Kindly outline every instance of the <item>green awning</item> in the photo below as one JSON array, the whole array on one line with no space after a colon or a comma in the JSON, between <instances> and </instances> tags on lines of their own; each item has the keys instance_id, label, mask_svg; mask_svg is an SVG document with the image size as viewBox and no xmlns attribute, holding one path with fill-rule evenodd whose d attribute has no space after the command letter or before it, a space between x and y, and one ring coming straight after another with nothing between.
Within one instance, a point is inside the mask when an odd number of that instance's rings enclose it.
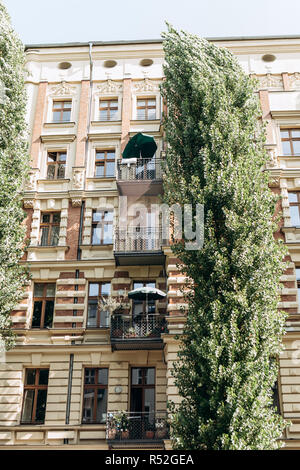
<instances>
[{"instance_id":1,"label":"green awning","mask_svg":"<svg viewBox=\"0 0 300 470\"><path fill-rule=\"evenodd\" d=\"M153 137L146 134L138 133L131 138L126 146L122 155L123 159L130 158L152 158L157 150L157 145Z\"/></svg>"}]
</instances>

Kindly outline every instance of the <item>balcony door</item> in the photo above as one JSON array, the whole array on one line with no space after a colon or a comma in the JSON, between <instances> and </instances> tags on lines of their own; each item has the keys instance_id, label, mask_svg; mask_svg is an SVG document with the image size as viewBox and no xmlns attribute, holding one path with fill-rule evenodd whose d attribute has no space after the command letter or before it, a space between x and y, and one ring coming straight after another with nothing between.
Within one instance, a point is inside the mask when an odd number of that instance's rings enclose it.
<instances>
[{"instance_id":1,"label":"balcony door","mask_svg":"<svg viewBox=\"0 0 300 470\"><path fill-rule=\"evenodd\" d=\"M154 429L155 419L155 368L150 367L140 368L135 367L131 369L131 402L130 406L131 416L131 438L136 439L143 439L147 430Z\"/></svg>"},{"instance_id":2,"label":"balcony door","mask_svg":"<svg viewBox=\"0 0 300 470\"><path fill-rule=\"evenodd\" d=\"M155 300L133 300L132 308L133 316L133 320L137 320L138 319L146 316L149 314L155 314L156 304L155 305ZM155 288L156 286L155 282L153 281L135 281L133 284L133 289L141 288L144 287L148 287Z\"/></svg>"}]
</instances>

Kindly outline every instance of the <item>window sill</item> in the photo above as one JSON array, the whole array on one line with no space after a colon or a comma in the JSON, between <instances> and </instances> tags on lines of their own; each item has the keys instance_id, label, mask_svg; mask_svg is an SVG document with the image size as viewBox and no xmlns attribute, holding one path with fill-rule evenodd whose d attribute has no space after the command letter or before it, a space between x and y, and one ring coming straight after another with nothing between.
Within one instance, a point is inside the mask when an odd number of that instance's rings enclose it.
<instances>
[{"instance_id":1,"label":"window sill","mask_svg":"<svg viewBox=\"0 0 300 470\"><path fill-rule=\"evenodd\" d=\"M62 250L67 251L69 248L69 246L50 245L51 246L34 245L30 245L27 247L27 251L33 251L37 249L41 251L49 252L54 250L57 251Z\"/></svg>"},{"instance_id":2,"label":"window sill","mask_svg":"<svg viewBox=\"0 0 300 470\"><path fill-rule=\"evenodd\" d=\"M110 182L116 181L116 176L111 176L107 177L105 176L103 177L87 177L86 180L88 181L101 182L103 181L108 182L112 181Z\"/></svg>"},{"instance_id":3,"label":"window sill","mask_svg":"<svg viewBox=\"0 0 300 470\"><path fill-rule=\"evenodd\" d=\"M108 243L110 244L88 244L80 245L80 247L81 249L100 250L112 249L113 247L113 243Z\"/></svg>"},{"instance_id":4,"label":"window sill","mask_svg":"<svg viewBox=\"0 0 300 470\"><path fill-rule=\"evenodd\" d=\"M281 228L284 233L291 233L300 234L300 225L296 226L285 226Z\"/></svg>"},{"instance_id":5,"label":"window sill","mask_svg":"<svg viewBox=\"0 0 300 470\"><path fill-rule=\"evenodd\" d=\"M70 182L70 178L66 178L50 179L45 178L43 179L38 179L37 182L48 183L56 183L54 184L61 183L66 183Z\"/></svg>"},{"instance_id":6,"label":"window sill","mask_svg":"<svg viewBox=\"0 0 300 470\"><path fill-rule=\"evenodd\" d=\"M76 123L71 121L55 121L51 122L48 122L44 123L44 127L47 128L58 127L67 128L74 127Z\"/></svg>"}]
</instances>

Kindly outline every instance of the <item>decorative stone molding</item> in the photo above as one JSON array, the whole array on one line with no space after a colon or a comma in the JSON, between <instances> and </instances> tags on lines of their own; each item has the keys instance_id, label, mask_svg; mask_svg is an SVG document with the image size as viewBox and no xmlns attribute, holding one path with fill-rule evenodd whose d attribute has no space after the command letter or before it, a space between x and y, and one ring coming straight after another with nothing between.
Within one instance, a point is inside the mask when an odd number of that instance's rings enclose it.
<instances>
[{"instance_id":1,"label":"decorative stone molding","mask_svg":"<svg viewBox=\"0 0 300 470\"><path fill-rule=\"evenodd\" d=\"M82 203L82 199L80 198L72 198L71 201L72 203L72 207L81 207Z\"/></svg>"},{"instance_id":2,"label":"decorative stone molding","mask_svg":"<svg viewBox=\"0 0 300 470\"><path fill-rule=\"evenodd\" d=\"M75 190L82 190L84 189L84 185L85 169L84 167L73 167L72 172L72 189Z\"/></svg>"},{"instance_id":3,"label":"decorative stone molding","mask_svg":"<svg viewBox=\"0 0 300 470\"><path fill-rule=\"evenodd\" d=\"M266 88L276 89L279 90L283 90L283 79L281 74L274 74L268 73L265 75L254 75L255 78L258 79L259 83L259 89Z\"/></svg>"},{"instance_id":4,"label":"decorative stone molding","mask_svg":"<svg viewBox=\"0 0 300 470\"><path fill-rule=\"evenodd\" d=\"M277 145L273 144L275 145L270 145L266 146L266 150L269 156L269 159L267 163L267 167L270 168L278 168L279 166L276 149L277 149Z\"/></svg>"},{"instance_id":5,"label":"decorative stone molding","mask_svg":"<svg viewBox=\"0 0 300 470\"><path fill-rule=\"evenodd\" d=\"M50 87L49 94L49 95L54 96L66 96L75 95L76 93L76 87L72 86L64 81L60 82L62 83Z\"/></svg>"},{"instance_id":6,"label":"decorative stone molding","mask_svg":"<svg viewBox=\"0 0 300 470\"><path fill-rule=\"evenodd\" d=\"M159 82L151 80L147 78L146 78L142 81L136 82L134 85L134 90L139 93L142 92L152 92L156 93L159 92Z\"/></svg>"},{"instance_id":7,"label":"decorative stone molding","mask_svg":"<svg viewBox=\"0 0 300 470\"><path fill-rule=\"evenodd\" d=\"M104 93L102 94L109 93L119 93L122 91L123 85L113 81L110 79L107 80L107 81L97 87L99 93Z\"/></svg>"},{"instance_id":8,"label":"decorative stone molding","mask_svg":"<svg viewBox=\"0 0 300 470\"><path fill-rule=\"evenodd\" d=\"M295 72L294 74L289 75L289 84L291 89L300 89L300 74L299 72Z\"/></svg>"},{"instance_id":9,"label":"decorative stone molding","mask_svg":"<svg viewBox=\"0 0 300 470\"><path fill-rule=\"evenodd\" d=\"M34 168L29 171L29 177L25 184L25 191L36 191L37 186L37 182L39 171L39 169L38 168Z\"/></svg>"},{"instance_id":10,"label":"decorative stone molding","mask_svg":"<svg viewBox=\"0 0 300 470\"><path fill-rule=\"evenodd\" d=\"M281 186L280 185L280 177L270 177L269 183L269 187L273 187L273 188Z\"/></svg>"},{"instance_id":11,"label":"decorative stone molding","mask_svg":"<svg viewBox=\"0 0 300 470\"><path fill-rule=\"evenodd\" d=\"M25 209L33 209L34 207L34 200L32 199L28 200L30 199L26 200L24 200L23 203Z\"/></svg>"}]
</instances>

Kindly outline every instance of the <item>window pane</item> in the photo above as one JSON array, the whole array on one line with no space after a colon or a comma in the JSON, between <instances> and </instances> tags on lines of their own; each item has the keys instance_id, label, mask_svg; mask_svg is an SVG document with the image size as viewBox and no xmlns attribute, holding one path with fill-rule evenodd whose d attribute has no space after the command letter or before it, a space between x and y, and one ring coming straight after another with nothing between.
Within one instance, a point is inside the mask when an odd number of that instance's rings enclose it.
<instances>
[{"instance_id":1,"label":"window pane","mask_svg":"<svg viewBox=\"0 0 300 470\"><path fill-rule=\"evenodd\" d=\"M52 228L50 241L50 245L52 246L56 246L58 245L59 237L59 226L53 226Z\"/></svg>"},{"instance_id":2,"label":"window pane","mask_svg":"<svg viewBox=\"0 0 300 470\"><path fill-rule=\"evenodd\" d=\"M101 211L97 212L99 211L94 211L93 214L93 222L100 222L103 218L103 212Z\"/></svg>"},{"instance_id":3,"label":"window pane","mask_svg":"<svg viewBox=\"0 0 300 470\"><path fill-rule=\"evenodd\" d=\"M47 284L46 295L46 297L55 297L56 285L55 283L50 283L52 284Z\"/></svg>"},{"instance_id":4,"label":"window pane","mask_svg":"<svg viewBox=\"0 0 300 470\"><path fill-rule=\"evenodd\" d=\"M92 234L92 244L100 244L101 240L101 227L93 227Z\"/></svg>"},{"instance_id":5,"label":"window pane","mask_svg":"<svg viewBox=\"0 0 300 470\"><path fill-rule=\"evenodd\" d=\"M145 100L137 100L137 106L140 107L145 106Z\"/></svg>"},{"instance_id":6,"label":"window pane","mask_svg":"<svg viewBox=\"0 0 300 470\"><path fill-rule=\"evenodd\" d=\"M54 152L48 152L48 162L56 162L57 156L58 155Z\"/></svg>"},{"instance_id":7,"label":"window pane","mask_svg":"<svg viewBox=\"0 0 300 470\"><path fill-rule=\"evenodd\" d=\"M111 244L112 242L112 224L108 225L104 225L103 242L105 244Z\"/></svg>"},{"instance_id":8,"label":"window pane","mask_svg":"<svg viewBox=\"0 0 300 470\"><path fill-rule=\"evenodd\" d=\"M288 138L289 136L289 132L286 130L281 130L280 132L281 138Z\"/></svg>"},{"instance_id":9,"label":"window pane","mask_svg":"<svg viewBox=\"0 0 300 470\"><path fill-rule=\"evenodd\" d=\"M62 164L58 165L58 173L57 175L58 179L63 179L65 176L65 164Z\"/></svg>"},{"instance_id":10,"label":"window pane","mask_svg":"<svg viewBox=\"0 0 300 470\"><path fill-rule=\"evenodd\" d=\"M288 141L282 141L283 156L284 155L291 155L292 151L291 153L291 149L290 142Z\"/></svg>"},{"instance_id":11,"label":"window pane","mask_svg":"<svg viewBox=\"0 0 300 470\"><path fill-rule=\"evenodd\" d=\"M155 409L155 389L153 388L149 388L151 389L145 389L144 394L144 412L149 413L153 413Z\"/></svg>"},{"instance_id":12,"label":"window pane","mask_svg":"<svg viewBox=\"0 0 300 470\"><path fill-rule=\"evenodd\" d=\"M108 383L108 369L99 369L98 372L98 382L96 383L103 385L107 385Z\"/></svg>"},{"instance_id":13,"label":"window pane","mask_svg":"<svg viewBox=\"0 0 300 470\"><path fill-rule=\"evenodd\" d=\"M62 102L58 101L54 101L53 104L53 109L60 109L62 106Z\"/></svg>"},{"instance_id":14,"label":"window pane","mask_svg":"<svg viewBox=\"0 0 300 470\"><path fill-rule=\"evenodd\" d=\"M137 385L142 384L142 369L140 368L133 368L132 371L132 383L133 385Z\"/></svg>"},{"instance_id":15,"label":"window pane","mask_svg":"<svg viewBox=\"0 0 300 470\"><path fill-rule=\"evenodd\" d=\"M63 114L63 121L70 121L71 113L70 111L65 111L64 109Z\"/></svg>"},{"instance_id":16,"label":"window pane","mask_svg":"<svg viewBox=\"0 0 300 470\"><path fill-rule=\"evenodd\" d=\"M50 221L50 214L42 214L42 223L49 223Z\"/></svg>"},{"instance_id":17,"label":"window pane","mask_svg":"<svg viewBox=\"0 0 300 470\"><path fill-rule=\"evenodd\" d=\"M94 399L94 390L85 390L84 393L84 401L83 418L83 422L87 423L89 422L93 422Z\"/></svg>"},{"instance_id":18,"label":"window pane","mask_svg":"<svg viewBox=\"0 0 300 470\"><path fill-rule=\"evenodd\" d=\"M45 284L35 283L34 286L34 297L43 297L44 285Z\"/></svg>"},{"instance_id":19,"label":"window pane","mask_svg":"<svg viewBox=\"0 0 300 470\"><path fill-rule=\"evenodd\" d=\"M40 328L41 319L42 307L42 301L36 301L34 302L33 315L32 324L32 328Z\"/></svg>"},{"instance_id":20,"label":"window pane","mask_svg":"<svg viewBox=\"0 0 300 470\"><path fill-rule=\"evenodd\" d=\"M138 109L137 112L137 119L140 120L145 120L146 116L145 109Z\"/></svg>"},{"instance_id":21,"label":"window pane","mask_svg":"<svg viewBox=\"0 0 300 470\"><path fill-rule=\"evenodd\" d=\"M113 162L107 162L106 167L106 175L107 177L111 177L115 175L115 163Z\"/></svg>"},{"instance_id":22,"label":"window pane","mask_svg":"<svg viewBox=\"0 0 300 470\"><path fill-rule=\"evenodd\" d=\"M296 268L296 279L299 280L300 280L300 268Z\"/></svg>"},{"instance_id":23,"label":"window pane","mask_svg":"<svg viewBox=\"0 0 300 470\"><path fill-rule=\"evenodd\" d=\"M35 384L36 370L37 369L27 369L26 372L26 376L25 385L33 385Z\"/></svg>"},{"instance_id":24,"label":"window pane","mask_svg":"<svg viewBox=\"0 0 300 470\"><path fill-rule=\"evenodd\" d=\"M108 101L102 101L101 99L100 104L100 108L107 108L108 105Z\"/></svg>"},{"instance_id":25,"label":"window pane","mask_svg":"<svg viewBox=\"0 0 300 470\"><path fill-rule=\"evenodd\" d=\"M118 111L117 109L113 110L111 108L110 115L110 120L116 120L118 115Z\"/></svg>"},{"instance_id":26,"label":"window pane","mask_svg":"<svg viewBox=\"0 0 300 470\"><path fill-rule=\"evenodd\" d=\"M53 300L49 301L50 300L46 301L45 311L44 328L51 327L52 327L53 317L54 306L54 302Z\"/></svg>"},{"instance_id":27,"label":"window pane","mask_svg":"<svg viewBox=\"0 0 300 470\"><path fill-rule=\"evenodd\" d=\"M63 104L65 105L63 106L66 110L66 108L71 108L71 103L73 102L69 101L65 101Z\"/></svg>"},{"instance_id":28,"label":"window pane","mask_svg":"<svg viewBox=\"0 0 300 470\"><path fill-rule=\"evenodd\" d=\"M105 156L104 152L96 152L96 159L99 160L104 160L104 156Z\"/></svg>"},{"instance_id":29,"label":"window pane","mask_svg":"<svg viewBox=\"0 0 300 470\"><path fill-rule=\"evenodd\" d=\"M149 109L148 112L148 118L149 120L153 119L152 120L156 119L156 110L154 109Z\"/></svg>"},{"instance_id":30,"label":"window pane","mask_svg":"<svg viewBox=\"0 0 300 470\"><path fill-rule=\"evenodd\" d=\"M300 136L300 130L296 129L298 130L292 130L292 137L297 138L299 138Z\"/></svg>"},{"instance_id":31,"label":"window pane","mask_svg":"<svg viewBox=\"0 0 300 470\"><path fill-rule=\"evenodd\" d=\"M61 119L61 113L60 111L57 111L53 112L53 121L55 122L59 122Z\"/></svg>"},{"instance_id":32,"label":"window pane","mask_svg":"<svg viewBox=\"0 0 300 470\"><path fill-rule=\"evenodd\" d=\"M108 119L108 114L107 110L100 110L100 121L107 121Z\"/></svg>"},{"instance_id":33,"label":"window pane","mask_svg":"<svg viewBox=\"0 0 300 470\"><path fill-rule=\"evenodd\" d=\"M155 381L155 369L153 368L149 368L147 369L146 370L145 379L145 383L148 385L154 385Z\"/></svg>"},{"instance_id":34,"label":"window pane","mask_svg":"<svg viewBox=\"0 0 300 470\"><path fill-rule=\"evenodd\" d=\"M60 223L60 213L54 213L53 216L53 223Z\"/></svg>"},{"instance_id":35,"label":"window pane","mask_svg":"<svg viewBox=\"0 0 300 470\"><path fill-rule=\"evenodd\" d=\"M97 301L94 303L89 303L88 308L88 315L87 326L92 327L97 327L97 312L98 308Z\"/></svg>"},{"instance_id":36,"label":"window pane","mask_svg":"<svg viewBox=\"0 0 300 470\"><path fill-rule=\"evenodd\" d=\"M85 384L89 384L88 385L96 383L95 382L95 369L85 369Z\"/></svg>"},{"instance_id":37,"label":"window pane","mask_svg":"<svg viewBox=\"0 0 300 470\"><path fill-rule=\"evenodd\" d=\"M53 165L48 165L47 172L47 179L54 179L55 175L55 166Z\"/></svg>"},{"instance_id":38,"label":"window pane","mask_svg":"<svg viewBox=\"0 0 300 470\"><path fill-rule=\"evenodd\" d=\"M103 328L108 328L109 326L110 315L109 312L103 310L101 311L100 312L100 327Z\"/></svg>"},{"instance_id":39,"label":"window pane","mask_svg":"<svg viewBox=\"0 0 300 470\"><path fill-rule=\"evenodd\" d=\"M37 395L38 393L37 398L36 413L35 422L44 423L45 415L46 411L47 391L48 390L38 390Z\"/></svg>"},{"instance_id":40,"label":"window pane","mask_svg":"<svg viewBox=\"0 0 300 470\"><path fill-rule=\"evenodd\" d=\"M97 404L96 419L97 423L105 423L106 421L107 400L107 390L105 389L98 389L97 394Z\"/></svg>"},{"instance_id":41,"label":"window pane","mask_svg":"<svg viewBox=\"0 0 300 470\"><path fill-rule=\"evenodd\" d=\"M156 106L156 100L154 99L150 100L148 100L148 106Z\"/></svg>"},{"instance_id":42,"label":"window pane","mask_svg":"<svg viewBox=\"0 0 300 470\"><path fill-rule=\"evenodd\" d=\"M110 295L111 291L111 284L109 283L103 283L101 286L101 294L102 296L106 296Z\"/></svg>"},{"instance_id":43,"label":"window pane","mask_svg":"<svg viewBox=\"0 0 300 470\"><path fill-rule=\"evenodd\" d=\"M288 196L289 203L297 203L298 201L297 193L294 193L290 192L289 191Z\"/></svg>"},{"instance_id":44,"label":"window pane","mask_svg":"<svg viewBox=\"0 0 300 470\"><path fill-rule=\"evenodd\" d=\"M48 385L49 371L49 369L41 369L39 375L39 385Z\"/></svg>"},{"instance_id":45,"label":"window pane","mask_svg":"<svg viewBox=\"0 0 300 470\"><path fill-rule=\"evenodd\" d=\"M298 226L300 225L299 208L298 206L291 206L290 208L291 222L292 226Z\"/></svg>"},{"instance_id":46,"label":"window pane","mask_svg":"<svg viewBox=\"0 0 300 470\"><path fill-rule=\"evenodd\" d=\"M300 288L299 286L297 290L298 294L298 308L300 308Z\"/></svg>"},{"instance_id":47,"label":"window pane","mask_svg":"<svg viewBox=\"0 0 300 470\"><path fill-rule=\"evenodd\" d=\"M299 156L300 154L300 141L293 141L293 145L294 155L295 155Z\"/></svg>"},{"instance_id":48,"label":"window pane","mask_svg":"<svg viewBox=\"0 0 300 470\"><path fill-rule=\"evenodd\" d=\"M108 151L107 154L107 159L115 159L115 151Z\"/></svg>"},{"instance_id":49,"label":"window pane","mask_svg":"<svg viewBox=\"0 0 300 470\"><path fill-rule=\"evenodd\" d=\"M66 155L67 157L66 153L63 153L59 154L59 161L64 162L66 161Z\"/></svg>"},{"instance_id":50,"label":"window pane","mask_svg":"<svg viewBox=\"0 0 300 470\"><path fill-rule=\"evenodd\" d=\"M98 177L103 177L104 175L104 166L100 165L97 165L96 168L96 172L95 176Z\"/></svg>"},{"instance_id":51,"label":"window pane","mask_svg":"<svg viewBox=\"0 0 300 470\"><path fill-rule=\"evenodd\" d=\"M99 284L97 283L90 283L89 286L89 296L93 297L94 296L98 296L99 292Z\"/></svg>"},{"instance_id":52,"label":"window pane","mask_svg":"<svg viewBox=\"0 0 300 470\"><path fill-rule=\"evenodd\" d=\"M24 397L24 401L22 417L22 422L26 423L30 423L32 418L32 414L34 398L34 390L25 390Z\"/></svg>"},{"instance_id":53,"label":"window pane","mask_svg":"<svg viewBox=\"0 0 300 470\"><path fill-rule=\"evenodd\" d=\"M104 221L113 221L113 211L105 211L104 214Z\"/></svg>"}]
</instances>

